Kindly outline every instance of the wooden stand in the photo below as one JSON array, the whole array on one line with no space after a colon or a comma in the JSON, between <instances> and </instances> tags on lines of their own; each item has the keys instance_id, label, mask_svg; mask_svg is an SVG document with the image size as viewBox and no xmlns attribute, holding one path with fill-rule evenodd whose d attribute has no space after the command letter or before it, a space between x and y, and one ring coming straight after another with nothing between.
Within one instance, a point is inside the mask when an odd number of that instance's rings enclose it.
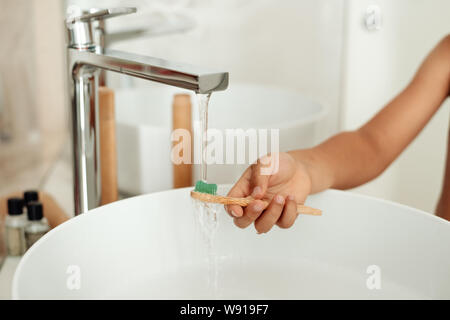
<instances>
[{"instance_id":1,"label":"wooden stand","mask_svg":"<svg viewBox=\"0 0 450 320\"><path fill-rule=\"evenodd\" d=\"M173 130L180 129L184 129L188 131L191 137L191 145L193 141L192 136L191 104L190 95L186 94L177 94L174 96L173 107ZM192 163L187 164L183 163L179 164L173 164L173 188L180 188L192 186ZM180 142L174 142L174 145L178 143ZM191 155L192 153L192 146L191 148Z\"/></svg>"},{"instance_id":2,"label":"wooden stand","mask_svg":"<svg viewBox=\"0 0 450 320\"><path fill-rule=\"evenodd\" d=\"M115 121L115 115L114 92L110 89L105 87L98 88L99 108L100 143L101 176L102 178L102 195L101 204L104 205L118 200L117 164L116 136Z\"/></svg>"}]
</instances>

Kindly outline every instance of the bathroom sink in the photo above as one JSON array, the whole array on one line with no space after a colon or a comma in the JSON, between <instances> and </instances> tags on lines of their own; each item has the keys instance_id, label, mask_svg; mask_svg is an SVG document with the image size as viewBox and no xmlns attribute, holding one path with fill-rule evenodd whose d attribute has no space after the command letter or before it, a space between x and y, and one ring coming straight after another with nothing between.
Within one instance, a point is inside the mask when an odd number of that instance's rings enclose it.
<instances>
[{"instance_id":1,"label":"bathroom sink","mask_svg":"<svg viewBox=\"0 0 450 320\"><path fill-rule=\"evenodd\" d=\"M172 144L170 138L172 130L172 106L174 94L183 92L191 95L193 120L198 120L197 100L193 92L162 85L148 86L144 88L121 89L116 91L116 109L119 189L124 193L134 195L172 189L172 163L170 157ZM209 127L223 132L227 129L279 129L280 150L285 151L313 146L322 138L318 133L320 120L328 113L325 107L292 90L273 86L233 82L226 91L214 93L211 98L209 109ZM233 183L248 166L248 160L246 164L212 164L208 169L209 178L217 183ZM194 176L200 178L198 167L194 165Z\"/></svg>"},{"instance_id":2,"label":"bathroom sink","mask_svg":"<svg viewBox=\"0 0 450 320\"><path fill-rule=\"evenodd\" d=\"M171 299L232 298L255 299L350 299L416 299L421 298L450 299L450 223L427 213L398 204L346 192L331 190L309 197L307 205L323 209L323 216L300 216L292 229L275 228L267 234L257 235L253 227L242 230L234 226L232 220L221 208L218 214L219 227L211 251L202 234L192 207L188 189L178 189L131 198L98 208L70 220L48 233L25 254L14 276L12 296L16 299L95 299L102 298ZM217 257L217 284L212 286L209 259L211 252ZM229 186L219 186L220 193L225 193Z\"/></svg>"}]
</instances>

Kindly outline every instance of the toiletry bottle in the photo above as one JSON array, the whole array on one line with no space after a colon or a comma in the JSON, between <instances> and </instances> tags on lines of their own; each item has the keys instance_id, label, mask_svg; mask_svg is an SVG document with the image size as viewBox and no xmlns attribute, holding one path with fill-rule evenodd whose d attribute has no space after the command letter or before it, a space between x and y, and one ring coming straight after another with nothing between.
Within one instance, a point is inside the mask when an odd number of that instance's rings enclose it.
<instances>
[{"instance_id":1,"label":"toiletry bottle","mask_svg":"<svg viewBox=\"0 0 450 320\"><path fill-rule=\"evenodd\" d=\"M26 245L27 249L29 248L45 234L49 230L49 226L43 220L43 207L41 203L37 202L29 202L27 209L28 220L28 224L25 228L25 233Z\"/></svg>"},{"instance_id":2,"label":"toiletry bottle","mask_svg":"<svg viewBox=\"0 0 450 320\"><path fill-rule=\"evenodd\" d=\"M23 195L24 197L24 205L26 209L28 205L31 202L35 202L39 201L39 196L37 191L31 190L27 190L29 191L25 191Z\"/></svg>"},{"instance_id":3,"label":"toiletry bottle","mask_svg":"<svg viewBox=\"0 0 450 320\"><path fill-rule=\"evenodd\" d=\"M33 190L29 190L24 192L24 198L25 204L24 202L25 209L26 214L28 209L28 204L31 202L39 202L39 195L38 191ZM44 216L42 220L45 224L49 225L48 224L48 222L46 218Z\"/></svg>"},{"instance_id":4,"label":"toiletry bottle","mask_svg":"<svg viewBox=\"0 0 450 320\"><path fill-rule=\"evenodd\" d=\"M25 235L24 230L27 222L23 214L23 207L24 201L19 198L9 198L8 201L8 214L5 220L5 229L7 250L9 255L14 256L20 256L25 252L26 248Z\"/></svg>"}]
</instances>

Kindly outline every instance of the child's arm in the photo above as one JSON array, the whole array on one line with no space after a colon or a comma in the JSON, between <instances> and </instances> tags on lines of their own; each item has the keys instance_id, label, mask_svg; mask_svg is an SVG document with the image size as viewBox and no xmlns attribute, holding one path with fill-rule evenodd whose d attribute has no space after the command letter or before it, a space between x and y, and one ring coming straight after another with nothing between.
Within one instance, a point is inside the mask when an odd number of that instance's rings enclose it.
<instances>
[{"instance_id":1,"label":"child's arm","mask_svg":"<svg viewBox=\"0 0 450 320\"><path fill-rule=\"evenodd\" d=\"M383 172L418 134L428 122L448 95L450 88L450 36L447 36L435 47L422 64L411 83L391 102L359 130L341 133L312 149L292 151L282 157L292 158L296 164L292 164L290 159L281 159L280 172L264 178L260 173L260 165L254 165L247 170L230 192L229 196L244 197L251 194L257 199L268 198L273 199L270 206L263 211L256 201L244 210L236 205L227 207L228 212L235 216L235 223L241 227L245 227L255 221L255 226L259 232L267 232L275 224L288 228L295 221L296 213L287 195L299 202L305 201L307 195L329 188L345 189L355 187L373 179ZM280 198L274 195L280 195L285 199L282 203Z\"/></svg>"},{"instance_id":2,"label":"child's arm","mask_svg":"<svg viewBox=\"0 0 450 320\"><path fill-rule=\"evenodd\" d=\"M422 64L411 83L393 100L370 121L357 131L341 133L308 152L318 153L320 158L323 162L322 166L326 167L332 178L328 185L320 186L317 191L329 187L344 189L357 186L373 179L386 169L418 134L426 125L448 95L450 87L450 37L448 36L439 43ZM292 153L301 157L302 151Z\"/></svg>"}]
</instances>

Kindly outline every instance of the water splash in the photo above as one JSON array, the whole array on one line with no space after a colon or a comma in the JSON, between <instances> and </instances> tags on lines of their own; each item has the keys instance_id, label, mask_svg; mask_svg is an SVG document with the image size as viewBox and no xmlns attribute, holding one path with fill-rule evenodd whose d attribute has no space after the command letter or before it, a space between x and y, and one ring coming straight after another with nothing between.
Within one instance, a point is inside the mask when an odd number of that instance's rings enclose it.
<instances>
[{"instance_id":1,"label":"water splash","mask_svg":"<svg viewBox=\"0 0 450 320\"><path fill-rule=\"evenodd\" d=\"M218 287L218 258L215 245L215 242L218 225L217 215L218 209L218 205L214 204L208 204L197 200L193 200L194 209L194 213L201 232L202 238L206 245L207 252L208 276L208 285L213 295L217 295Z\"/></svg>"}]
</instances>

